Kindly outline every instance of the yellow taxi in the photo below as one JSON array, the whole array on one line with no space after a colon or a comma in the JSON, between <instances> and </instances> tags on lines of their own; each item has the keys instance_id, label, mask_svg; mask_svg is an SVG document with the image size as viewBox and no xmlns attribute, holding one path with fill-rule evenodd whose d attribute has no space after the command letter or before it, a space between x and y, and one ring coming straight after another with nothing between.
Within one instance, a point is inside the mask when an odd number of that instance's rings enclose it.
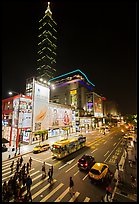
<instances>
[{"instance_id":1,"label":"yellow taxi","mask_svg":"<svg viewBox=\"0 0 139 204\"><path fill-rule=\"evenodd\" d=\"M50 147L51 146L47 143L43 143L43 144L38 145L33 148L33 153L37 153L48 150Z\"/></svg>"},{"instance_id":2,"label":"yellow taxi","mask_svg":"<svg viewBox=\"0 0 139 204\"><path fill-rule=\"evenodd\" d=\"M109 172L109 168L107 164L101 163L95 163L90 170L88 174L89 178L97 181L102 181L102 183L105 177L106 177Z\"/></svg>"}]
</instances>

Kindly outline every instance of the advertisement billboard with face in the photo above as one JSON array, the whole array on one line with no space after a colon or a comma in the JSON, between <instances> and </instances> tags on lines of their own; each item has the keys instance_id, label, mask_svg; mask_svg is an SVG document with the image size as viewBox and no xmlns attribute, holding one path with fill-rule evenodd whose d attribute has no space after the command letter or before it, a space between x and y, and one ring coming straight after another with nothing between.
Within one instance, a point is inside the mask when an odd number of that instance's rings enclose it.
<instances>
[{"instance_id":1,"label":"advertisement billboard with face","mask_svg":"<svg viewBox=\"0 0 139 204\"><path fill-rule=\"evenodd\" d=\"M49 122L48 118L49 112L48 108L49 98L49 92L50 92L49 88L39 84L40 83L35 82L35 84L33 96L33 102L34 100L33 109L33 132L37 131L38 130L45 130L49 128Z\"/></svg>"},{"instance_id":2,"label":"advertisement billboard with face","mask_svg":"<svg viewBox=\"0 0 139 204\"><path fill-rule=\"evenodd\" d=\"M99 94L93 93L94 108L94 116L97 117L103 117L103 113L102 100L101 96L97 95Z\"/></svg>"},{"instance_id":3,"label":"advertisement billboard with face","mask_svg":"<svg viewBox=\"0 0 139 204\"><path fill-rule=\"evenodd\" d=\"M72 121L72 110L69 108L65 107L61 105L55 104L49 104L49 127L51 128L55 127L59 127L70 126Z\"/></svg>"},{"instance_id":4,"label":"advertisement billboard with face","mask_svg":"<svg viewBox=\"0 0 139 204\"><path fill-rule=\"evenodd\" d=\"M32 100L28 98L20 98L19 113L19 122L18 127L21 128L31 128L32 124Z\"/></svg>"}]
</instances>

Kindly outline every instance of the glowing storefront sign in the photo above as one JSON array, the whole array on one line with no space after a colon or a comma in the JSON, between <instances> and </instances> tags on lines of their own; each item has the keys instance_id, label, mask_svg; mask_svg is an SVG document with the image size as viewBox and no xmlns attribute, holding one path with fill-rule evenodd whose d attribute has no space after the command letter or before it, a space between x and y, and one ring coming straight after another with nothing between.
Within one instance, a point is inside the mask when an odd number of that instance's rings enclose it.
<instances>
[{"instance_id":1,"label":"glowing storefront sign","mask_svg":"<svg viewBox=\"0 0 139 204\"><path fill-rule=\"evenodd\" d=\"M77 90L71 90L70 93L70 95L73 95L77 94Z\"/></svg>"},{"instance_id":2,"label":"glowing storefront sign","mask_svg":"<svg viewBox=\"0 0 139 204\"><path fill-rule=\"evenodd\" d=\"M102 104L102 100L101 96L100 96L95 93L93 93L94 108L94 116L97 117L103 117L103 111Z\"/></svg>"}]
</instances>

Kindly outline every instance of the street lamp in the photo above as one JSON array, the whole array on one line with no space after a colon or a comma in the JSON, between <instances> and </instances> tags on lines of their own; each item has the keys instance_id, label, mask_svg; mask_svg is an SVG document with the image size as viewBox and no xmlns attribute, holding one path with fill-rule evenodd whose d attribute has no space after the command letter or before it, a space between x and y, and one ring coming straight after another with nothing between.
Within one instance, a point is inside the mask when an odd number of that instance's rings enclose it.
<instances>
[{"instance_id":1,"label":"street lamp","mask_svg":"<svg viewBox=\"0 0 139 204\"><path fill-rule=\"evenodd\" d=\"M13 95L13 93L20 95L21 94L15 91L9 91L8 93L9 95Z\"/></svg>"}]
</instances>

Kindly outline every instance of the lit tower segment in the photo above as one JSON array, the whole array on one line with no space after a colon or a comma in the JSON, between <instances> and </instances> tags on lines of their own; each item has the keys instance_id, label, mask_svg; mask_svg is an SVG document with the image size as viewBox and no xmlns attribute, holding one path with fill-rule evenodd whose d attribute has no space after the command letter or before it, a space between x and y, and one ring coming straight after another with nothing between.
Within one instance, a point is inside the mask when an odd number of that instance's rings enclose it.
<instances>
[{"instance_id":1,"label":"lit tower segment","mask_svg":"<svg viewBox=\"0 0 139 204\"><path fill-rule=\"evenodd\" d=\"M39 21L39 37L38 50L37 69L37 75L46 79L47 80L54 77L55 76L56 68L56 51L57 47L56 42L57 44L57 37L56 39L57 33L57 29L56 31L57 24L52 18L52 13L50 9L50 2L48 2L48 6L45 12L45 14L43 18Z\"/></svg>"}]
</instances>

